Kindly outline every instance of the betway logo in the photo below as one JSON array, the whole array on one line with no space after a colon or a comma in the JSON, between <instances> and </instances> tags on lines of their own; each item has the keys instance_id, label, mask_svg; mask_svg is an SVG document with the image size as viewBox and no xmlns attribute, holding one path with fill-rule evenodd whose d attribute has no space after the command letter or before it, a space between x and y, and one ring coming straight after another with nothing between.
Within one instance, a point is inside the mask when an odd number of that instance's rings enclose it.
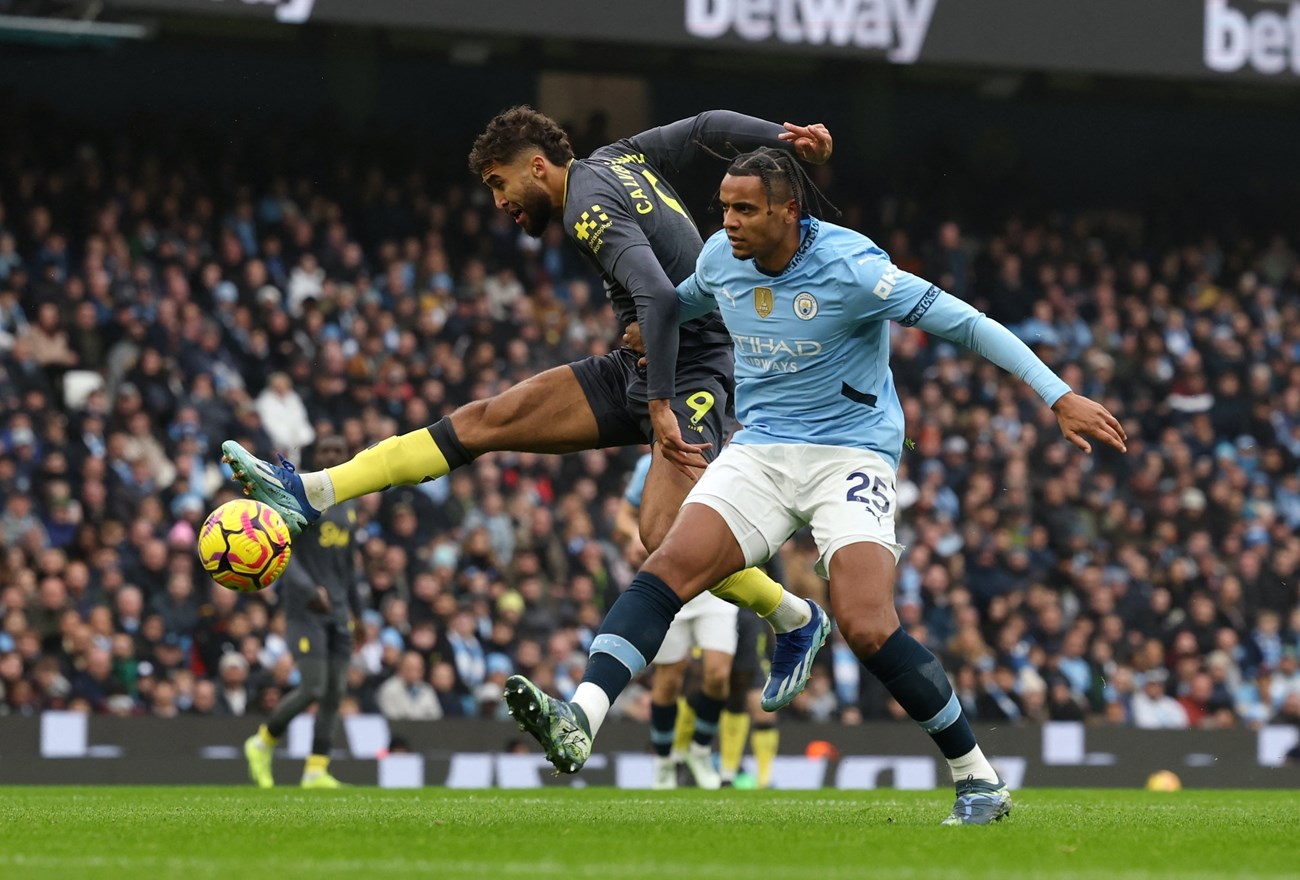
<instances>
[{"instance_id":1,"label":"betway logo","mask_svg":"<svg viewBox=\"0 0 1300 880\"><path fill-rule=\"evenodd\" d=\"M245 6L275 6L274 15L278 22L291 24L300 24L308 21L314 6L315 0L237 0ZM214 0L214 2L228 2L228 0Z\"/></svg>"},{"instance_id":2,"label":"betway logo","mask_svg":"<svg viewBox=\"0 0 1300 880\"><path fill-rule=\"evenodd\" d=\"M1300 2L1277 2L1278 11L1264 10L1252 17L1223 0L1205 0L1205 17L1204 62L1210 69L1220 72L1237 72L1248 66L1261 74L1300 73Z\"/></svg>"},{"instance_id":3,"label":"betway logo","mask_svg":"<svg viewBox=\"0 0 1300 880\"><path fill-rule=\"evenodd\" d=\"M686 29L692 36L713 40L732 30L744 40L761 41L773 38L792 44L847 46L886 51L886 58L897 63L913 63L919 57L937 0L686 0Z\"/></svg>"}]
</instances>

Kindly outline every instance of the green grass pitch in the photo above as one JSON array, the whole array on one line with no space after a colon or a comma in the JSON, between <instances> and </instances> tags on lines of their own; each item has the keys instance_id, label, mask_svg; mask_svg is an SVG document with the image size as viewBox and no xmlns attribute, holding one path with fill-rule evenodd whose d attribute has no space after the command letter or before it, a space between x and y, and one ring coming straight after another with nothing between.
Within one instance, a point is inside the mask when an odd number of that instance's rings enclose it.
<instances>
[{"instance_id":1,"label":"green grass pitch","mask_svg":"<svg viewBox=\"0 0 1300 880\"><path fill-rule=\"evenodd\" d=\"M1300 875L1300 798L1293 792L1200 791L1028 790L1017 793L1013 815L999 825L982 828L942 828L937 826L952 804L948 792L632 792L595 788L517 791L387 790L356 788L333 792L220 788L8 788L0 789L0 879L9 880L75 878L291 880L295 878L681 878L825 880L866 877L954 880L1084 878L1292 878Z\"/></svg>"}]
</instances>

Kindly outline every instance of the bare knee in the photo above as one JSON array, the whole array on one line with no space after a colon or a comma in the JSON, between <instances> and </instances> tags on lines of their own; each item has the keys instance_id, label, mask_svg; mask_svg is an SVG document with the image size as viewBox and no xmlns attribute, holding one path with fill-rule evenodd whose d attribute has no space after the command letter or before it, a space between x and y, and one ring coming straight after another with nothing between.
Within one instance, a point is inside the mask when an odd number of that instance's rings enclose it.
<instances>
[{"instance_id":1,"label":"bare knee","mask_svg":"<svg viewBox=\"0 0 1300 880\"><path fill-rule=\"evenodd\" d=\"M699 505L689 505L677 518L665 517L673 523L661 544L651 553L642 570L663 580L684 602L692 599L713 586L724 577L744 568L744 560L740 549L724 523L716 513Z\"/></svg>"},{"instance_id":2,"label":"bare knee","mask_svg":"<svg viewBox=\"0 0 1300 880\"><path fill-rule=\"evenodd\" d=\"M719 579L701 571L701 566L698 562L692 563L687 554L679 552L670 541L652 552L641 570L662 580L684 603L693 599Z\"/></svg>"},{"instance_id":3,"label":"bare knee","mask_svg":"<svg viewBox=\"0 0 1300 880\"><path fill-rule=\"evenodd\" d=\"M876 614L864 619L837 620L837 624L847 644L860 659L866 659L876 654L898 626L897 619L885 620Z\"/></svg>"},{"instance_id":4,"label":"bare knee","mask_svg":"<svg viewBox=\"0 0 1300 880\"><path fill-rule=\"evenodd\" d=\"M701 687L702 692L707 696L716 700L724 700L728 697L730 681L729 670L725 668L712 668L706 667L703 672Z\"/></svg>"},{"instance_id":5,"label":"bare knee","mask_svg":"<svg viewBox=\"0 0 1300 880\"><path fill-rule=\"evenodd\" d=\"M676 701L681 692L685 669L685 663L675 663L656 666L653 677L651 692L652 702L662 705L667 705Z\"/></svg>"}]
</instances>

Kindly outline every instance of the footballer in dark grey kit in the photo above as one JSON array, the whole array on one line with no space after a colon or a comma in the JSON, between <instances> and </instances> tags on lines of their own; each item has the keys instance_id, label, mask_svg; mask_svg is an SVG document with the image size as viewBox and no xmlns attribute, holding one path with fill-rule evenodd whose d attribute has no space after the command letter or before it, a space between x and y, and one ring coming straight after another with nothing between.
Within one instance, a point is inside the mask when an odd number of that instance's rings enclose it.
<instances>
[{"instance_id":1,"label":"footballer in dark grey kit","mask_svg":"<svg viewBox=\"0 0 1300 880\"><path fill-rule=\"evenodd\" d=\"M337 788L341 784L329 773L328 764L340 701L346 686L346 674L353 648L352 621L361 614L352 537L356 518L352 504L344 503L325 510L314 528L296 536L291 561L280 579L279 596L286 613L286 637L300 674L300 684L283 698L272 715L244 744L251 778L260 787L273 787L272 752L293 719L315 703L317 708L311 754L307 759L301 783L304 788ZM318 467L331 467L348 459L348 449L342 437L332 435L317 442L313 463Z\"/></svg>"}]
</instances>

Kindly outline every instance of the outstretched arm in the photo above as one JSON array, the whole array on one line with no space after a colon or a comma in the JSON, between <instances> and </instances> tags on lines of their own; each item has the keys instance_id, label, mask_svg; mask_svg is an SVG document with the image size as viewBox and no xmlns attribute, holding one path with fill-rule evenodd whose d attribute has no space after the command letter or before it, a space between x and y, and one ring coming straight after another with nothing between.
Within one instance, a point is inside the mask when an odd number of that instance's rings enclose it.
<instances>
[{"instance_id":1,"label":"outstretched arm","mask_svg":"<svg viewBox=\"0 0 1300 880\"><path fill-rule=\"evenodd\" d=\"M939 290L931 305L913 322L916 327L967 347L1028 383L1051 408L1056 415L1064 436L1084 452L1091 452L1091 446L1083 435L1089 435L1122 452L1126 451L1126 434L1120 422L1100 404L1075 393L1025 344L1003 325L949 294Z\"/></svg>"},{"instance_id":2,"label":"outstretched arm","mask_svg":"<svg viewBox=\"0 0 1300 880\"><path fill-rule=\"evenodd\" d=\"M743 152L764 146L789 148L805 161L820 165L830 158L833 144L829 129L819 123L802 126L791 123L778 124L728 110L712 110L638 134L630 139L650 162L664 169L678 171L694 162L706 149L725 155L737 150Z\"/></svg>"}]
</instances>

